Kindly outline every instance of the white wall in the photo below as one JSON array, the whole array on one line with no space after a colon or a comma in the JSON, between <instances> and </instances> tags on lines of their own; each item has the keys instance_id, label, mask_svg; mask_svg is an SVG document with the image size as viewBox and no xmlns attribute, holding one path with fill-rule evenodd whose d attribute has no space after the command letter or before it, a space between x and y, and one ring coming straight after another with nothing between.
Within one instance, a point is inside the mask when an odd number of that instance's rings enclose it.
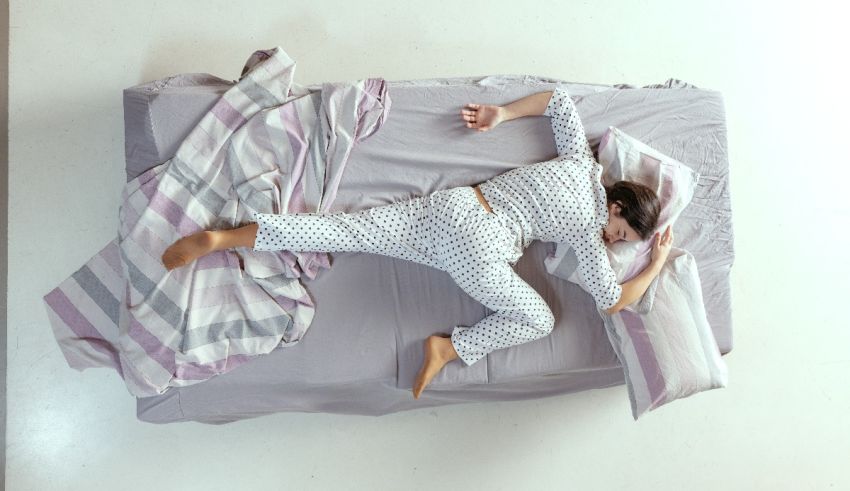
<instances>
[{"instance_id":1,"label":"white wall","mask_svg":"<svg viewBox=\"0 0 850 491\"><path fill-rule=\"evenodd\" d=\"M277 489L426 489L443 485L458 489L849 489L846 463L850 454L849 325L845 311L849 262L842 252L848 238L847 160L846 18L824 1L801 2L793 8L774 1L646 1L540 2L432 1L406 4L392 1L174 1L11 0L8 394L7 489ZM724 93L727 114L737 260L733 270L735 347L727 358L731 386L672 403L633 423L624 386L534 401L453 406L374 418L317 414L280 414L218 427L196 424L153 426L135 420L135 404L116 375L108 370L74 371L68 367L53 338L41 298L115 237L123 173L122 88L181 72L209 72L233 80L250 52L279 45L298 62L296 81L303 84L380 76L391 80L500 73L530 73L580 82L650 84L673 77Z\"/></svg>"}]
</instances>

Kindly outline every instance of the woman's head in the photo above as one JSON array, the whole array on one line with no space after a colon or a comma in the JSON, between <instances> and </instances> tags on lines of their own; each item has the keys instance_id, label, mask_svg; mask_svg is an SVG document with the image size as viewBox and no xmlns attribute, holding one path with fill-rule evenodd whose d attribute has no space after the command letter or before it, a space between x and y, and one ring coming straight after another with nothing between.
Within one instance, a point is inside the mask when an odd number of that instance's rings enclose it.
<instances>
[{"instance_id":1,"label":"woman's head","mask_svg":"<svg viewBox=\"0 0 850 491\"><path fill-rule=\"evenodd\" d=\"M605 241L611 243L620 240L634 241L648 239L656 227L660 213L661 205L655 192L647 186L629 181L620 181L611 186L606 188L609 216L609 223L602 232Z\"/></svg>"}]
</instances>

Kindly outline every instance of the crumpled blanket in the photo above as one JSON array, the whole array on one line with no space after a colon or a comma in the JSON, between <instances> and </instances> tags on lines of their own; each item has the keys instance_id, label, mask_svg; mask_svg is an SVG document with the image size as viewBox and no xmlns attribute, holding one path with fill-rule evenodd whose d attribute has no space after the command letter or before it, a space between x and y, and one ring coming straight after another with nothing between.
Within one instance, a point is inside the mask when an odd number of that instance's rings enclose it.
<instances>
[{"instance_id":1,"label":"crumpled blanket","mask_svg":"<svg viewBox=\"0 0 850 491\"><path fill-rule=\"evenodd\" d=\"M238 248L209 254L186 266L167 272L160 256L175 240L202 230L235 228L251 222L255 213L326 213L332 204L352 146L379 130L391 106L385 80L376 78L349 83L322 84L321 90L310 91L293 83L295 64L280 47L255 52L247 61L237 84L227 91L181 144L174 158L142 174L125 185L119 215L119 236L83 267L44 297L52 328L70 366L79 369L104 365L117 369L132 394L139 397L158 395L173 387L199 383L276 348L296 345L311 324L315 308L299 277L314 278L319 270L330 266L328 253L255 252L250 248Z\"/></svg>"}]
</instances>

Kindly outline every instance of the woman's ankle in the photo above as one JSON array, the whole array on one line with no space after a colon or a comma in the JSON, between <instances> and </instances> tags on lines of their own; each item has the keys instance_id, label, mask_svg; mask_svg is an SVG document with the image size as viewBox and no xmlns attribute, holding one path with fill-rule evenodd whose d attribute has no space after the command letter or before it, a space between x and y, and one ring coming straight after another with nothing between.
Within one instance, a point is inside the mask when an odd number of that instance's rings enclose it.
<instances>
[{"instance_id":1,"label":"woman's ankle","mask_svg":"<svg viewBox=\"0 0 850 491\"><path fill-rule=\"evenodd\" d=\"M208 231L201 232L204 244L208 244L211 252L218 251L230 248L227 242L227 236L222 233L228 231L222 231L208 230Z\"/></svg>"},{"instance_id":2,"label":"woman's ankle","mask_svg":"<svg viewBox=\"0 0 850 491\"><path fill-rule=\"evenodd\" d=\"M213 249L215 251L240 247L254 248L258 226L257 224L248 224L248 225L228 230L218 230L204 231L208 235L206 239Z\"/></svg>"}]
</instances>

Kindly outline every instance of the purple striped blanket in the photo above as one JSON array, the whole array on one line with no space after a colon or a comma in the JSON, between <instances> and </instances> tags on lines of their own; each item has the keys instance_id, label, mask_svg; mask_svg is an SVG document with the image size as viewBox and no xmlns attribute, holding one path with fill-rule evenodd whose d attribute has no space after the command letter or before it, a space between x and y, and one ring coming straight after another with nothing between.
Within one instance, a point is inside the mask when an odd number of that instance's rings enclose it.
<instances>
[{"instance_id":1,"label":"purple striped blanket","mask_svg":"<svg viewBox=\"0 0 850 491\"><path fill-rule=\"evenodd\" d=\"M185 139L172 159L143 173L125 185L119 215L119 236L43 298L56 339L70 366L80 370L91 367L111 367L117 370L135 397L159 395L170 387L191 385L230 370L259 355L298 343L312 322L314 305L299 278L314 278L320 268L330 267L328 253L254 252L250 247L214 252L184 267L167 272L160 259L164 249L180 238L202 230L234 228L253 221L254 213L316 213L330 210L352 146L376 132L386 119L391 104L384 79L368 79L351 83L325 84L313 92L293 83L295 64L280 47L254 52L247 61L237 84L228 90Z\"/></svg>"}]
</instances>

